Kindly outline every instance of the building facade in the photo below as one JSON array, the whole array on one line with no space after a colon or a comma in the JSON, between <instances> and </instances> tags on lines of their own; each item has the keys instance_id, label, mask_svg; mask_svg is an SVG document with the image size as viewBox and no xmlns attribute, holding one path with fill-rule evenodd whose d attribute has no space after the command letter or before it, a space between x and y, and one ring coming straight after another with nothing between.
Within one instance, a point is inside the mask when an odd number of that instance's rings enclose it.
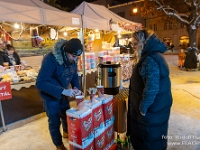
<instances>
[{"instance_id":1,"label":"building facade","mask_svg":"<svg viewBox=\"0 0 200 150\"><path fill-rule=\"evenodd\" d=\"M101 4L106 6L112 11L122 17L134 22L137 22L142 23L143 26L152 30L154 30L158 37L166 43L170 44L171 42L174 46L174 49L177 50L181 48L187 48L189 44L189 39L188 34L186 30L186 27L181 23L175 23L168 21L169 22L164 22L163 20L152 13L146 18L142 18L141 13L141 8L143 5L143 0L133 1L135 2L130 2L122 4L113 3L113 1L111 0L100 0L95 2L97 3L95 4ZM199 49L200 49L200 28L197 33L197 40L196 42ZM133 13L133 8L137 8L137 13Z\"/></svg>"}]
</instances>

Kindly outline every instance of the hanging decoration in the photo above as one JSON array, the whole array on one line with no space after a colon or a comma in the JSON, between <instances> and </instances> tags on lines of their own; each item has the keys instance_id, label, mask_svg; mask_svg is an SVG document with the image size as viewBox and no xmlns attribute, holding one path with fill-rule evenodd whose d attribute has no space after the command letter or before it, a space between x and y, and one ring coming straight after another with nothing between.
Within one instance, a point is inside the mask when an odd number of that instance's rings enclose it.
<instances>
[{"instance_id":1,"label":"hanging decoration","mask_svg":"<svg viewBox=\"0 0 200 150\"><path fill-rule=\"evenodd\" d=\"M58 32L55 28L49 27L47 28L50 28L50 32L49 36L51 40L58 40Z\"/></svg>"},{"instance_id":2,"label":"hanging decoration","mask_svg":"<svg viewBox=\"0 0 200 150\"><path fill-rule=\"evenodd\" d=\"M93 31L90 31L88 34L88 41L94 41L94 35Z\"/></svg>"},{"instance_id":3,"label":"hanging decoration","mask_svg":"<svg viewBox=\"0 0 200 150\"><path fill-rule=\"evenodd\" d=\"M20 27L21 30L19 34L18 38L13 38L10 33L9 33L3 28L4 27L0 25L0 30L2 31L13 40L17 41L20 40L21 36L23 33L25 29L24 28L22 22L21 24L21 29Z\"/></svg>"},{"instance_id":4,"label":"hanging decoration","mask_svg":"<svg viewBox=\"0 0 200 150\"><path fill-rule=\"evenodd\" d=\"M127 31L134 31L132 32L137 31L141 28L141 27L136 24L126 23L118 22L118 24L117 22L118 26Z\"/></svg>"},{"instance_id":5,"label":"hanging decoration","mask_svg":"<svg viewBox=\"0 0 200 150\"><path fill-rule=\"evenodd\" d=\"M95 39L100 39L101 37L100 36L100 32L96 32L95 35Z\"/></svg>"},{"instance_id":6,"label":"hanging decoration","mask_svg":"<svg viewBox=\"0 0 200 150\"><path fill-rule=\"evenodd\" d=\"M121 22L115 22L111 19L109 22L110 28L112 31L115 27L116 29L115 25L119 26L116 28L121 28L122 30L134 32L139 30L143 28L144 27L140 24L133 23Z\"/></svg>"}]
</instances>

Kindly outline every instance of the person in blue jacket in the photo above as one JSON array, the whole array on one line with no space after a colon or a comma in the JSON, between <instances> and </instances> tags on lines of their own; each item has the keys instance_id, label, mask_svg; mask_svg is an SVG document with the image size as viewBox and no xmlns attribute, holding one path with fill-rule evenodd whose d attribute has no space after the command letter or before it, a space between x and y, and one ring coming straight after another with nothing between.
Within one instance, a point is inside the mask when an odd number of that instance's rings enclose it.
<instances>
[{"instance_id":1,"label":"person in blue jacket","mask_svg":"<svg viewBox=\"0 0 200 150\"><path fill-rule=\"evenodd\" d=\"M44 106L46 113L48 117L49 128L51 137L54 144L57 148L57 150L65 150L66 148L62 141L62 137L60 131L60 126L62 122L63 130L63 138L67 138L68 136L66 116L66 110L70 108L68 98L66 97L74 97L80 89L79 81L77 71L77 63L76 65L77 57L82 54L83 48L81 43L79 39L74 38L68 41L63 39L59 39L57 43L55 43L53 51L44 56L40 70L36 81L36 85L42 98L44 102ZM70 83L72 88L69 88Z\"/></svg>"},{"instance_id":2,"label":"person in blue jacket","mask_svg":"<svg viewBox=\"0 0 200 150\"><path fill-rule=\"evenodd\" d=\"M167 63L164 58L163 54L167 49L166 45L156 36L154 32L146 29L141 30L137 31L132 34L132 43L134 47L138 52L140 56L139 61L133 70L132 75L130 82L129 93L128 105L127 128L127 134L130 135L131 142L134 150L167 150L167 142L168 122L170 114L170 110L172 105L172 101L171 84L169 76L169 69Z\"/></svg>"}]
</instances>

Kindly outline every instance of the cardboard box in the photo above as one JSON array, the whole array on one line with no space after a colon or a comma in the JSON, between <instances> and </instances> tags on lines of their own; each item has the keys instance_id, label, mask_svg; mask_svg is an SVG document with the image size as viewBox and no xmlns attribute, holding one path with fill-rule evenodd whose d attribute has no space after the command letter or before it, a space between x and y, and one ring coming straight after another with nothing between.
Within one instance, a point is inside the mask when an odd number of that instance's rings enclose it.
<instances>
[{"instance_id":1,"label":"cardboard box","mask_svg":"<svg viewBox=\"0 0 200 150\"><path fill-rule=\"evenodd\" d=\"M105 139L106 143L105 143L107 148L109 149L113 144L114 142L114 124L112 124L106 128L105 131Z\"/></svg>"},{"instance_id":2,"label":"cardboard box","mask_svg":"<svg viewBox=\"0 0 200 150\"><path fill-rule=\"evenodd\" d=\"M113 145L107 150L117 150L117 144L115 143L111 144Z\"/></svg>"},{"instance_id":3,"label":"cardboard box","mask_svg":"<svg viewBox=\"0 0 200 150\"><path fill-rule=\"evenodd\" d=\"M84 147L86 148L80 147L80 145L75 144L77 143L69 142L69 149L72 150L95 150L94 145L94 139L90 142L92 143L87 143L89 144Z\"/></svg>"},{"instance_id":4,"label":"cardboard box","mask_svg":"<svg viewBox=\"0 0 200 150\"><path fill-rule=\"evenodd\" d=\"M112 95L108 95L104 94L102 98L96 98L94 99L102 101L103 111L104 115L104 119L105 123L115 118L112 116L114 116L113 111L113 105L114 107L113 102L114 102L113 97Z\"/></svg>"},{"instance_id":5,"label":"cardboard box","mask_svg":"<svg viewBox=\"0 0 200 150\"><path fill-rule=\"evenodd\" d=\"M94 145L95 150L105 150L106 148L105 133L105 127L103 130L95 134Z\"/></svg>"},{"instance_id":6,"label":"cardboard box","mask_svg":"<svg viewBox=\"0 0 200 150\"><path fill-rule=\"evenodd\" d=\"M105 127L104 121L104 117L103 110L102 101L97 100L93 100L92 102L89 101L84 104L85 106L90 108L91 110L92 108L92 117L93 123L94 133L99 132L99 130L103 130L101 129Z\"/></svg>"},{"instance_id":7,"label":"cardboard box","mask_svg":"<svg viewBox=\"0 0 200 150\"><path fill-rule=\"evenodd\" d=\"M82 110L77 110L73 108L66 111L67 117L68 127L69 141L75 143L80 147L85 148L88 146L88 143L91 143L92 140L94 140L94 136L92 120L92 110L87 108L83 108Z\"/></svg>"}]
</instances>

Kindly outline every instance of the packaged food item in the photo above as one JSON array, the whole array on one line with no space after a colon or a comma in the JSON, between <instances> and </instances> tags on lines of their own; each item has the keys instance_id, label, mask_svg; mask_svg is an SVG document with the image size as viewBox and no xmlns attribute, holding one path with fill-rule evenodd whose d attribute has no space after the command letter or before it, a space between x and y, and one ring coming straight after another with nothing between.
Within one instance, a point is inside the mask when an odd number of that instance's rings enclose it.
<instances>
[{"instance_id":1,"label":"packaged food item","mask_svg":"<svg viewBox=\"0 0 200 150\"><path fill-rule=\"evenodd\" d=\"M4 67L0 65L0 73L4 71Z\"/></svg>"},{"instance_id":2,"label":"packaged food item","mask_svg":"<svg viewBox=\"0 0 200 150\"><path fill-rule=\"evenodd\" d=\"M19 78L17 75L13 75L12 78L12 82L14 83L19 82L20 79Z\"/></svg>"},{"instance_id":3,"label":"packaged food item","mask_svg":"<svg viewBox=\"0 0 200 150\"><path fill-rule=\"evenodd\" d=\"M80 110L74 109L76 108L72 108L66 111L68 126L69 141L70 141L72 145L76 145L78 147L83 149L87 147L94 139L93 125L92 122L92 110L88 108L84 108Z\"/></svg>"},{"instance_id":4,"label":"packaged food item","mask_svg":"<svg viewBox=\"0 0 200 150\"><path fill-rule=\"evenodd\" d=\"M113 104L114 100L112 95L110 95L104 94L103 97L99 98L100 97L96 97L96 100L98 100L102 101L103 111L104 115L105 125L106 127L109 126L109 125L114 123L114 117L113 108Z\"/></svg>"},{"instance_id":5,"label":"packaged food item","mask_svg":"<svg viewBox=\"0 0 200 150\"><path fill-rule=\"evenodd\" d=\"M99 133L95 134L94 145L95 150L104 150L106 147L105 134L105 130L102 130L102 132L97 132Z\"/></svg>"},{"instance_id":6,"label":"packaged food item","mask_svg":"<svg viewBox=\"0 0 200 150\"><path fill-rule=\"evenodd\" d=\"M3 82L12 82L12 80L11 76L10 76L7 74L6 74L1 77L4 78L0 81Z\"/></svg>"},{"instance_id":7,"label":"packaged food item","mask_svg":"<svg viewBox=\"0 0 200 150\"><path fill-rule=\"evenodd\" d=\"M91 101L93 102L88 102L84 104L84 105L92 110L92 116L93 124L94 134L96 135L97 133L102 131L102 129L103 131L105 127L104 120L103 109L102 105L102 101L94 100Z\"/></svg>"},{"instance_id":8,"label":"packaged food item","mask_svg":"<svg viewBox=\"0 0 200 150\"><path fill-rule=\"evenodd\" d=\"M69 149L72 150L95 150L94 145L94 140L91 140L90 144L89 141L87 145L84 146L86 147L80 147L80 146L73 142L69 141Z\"/></svg>"},{"instance_id":9,"label":"packaged food item","mask_svg":"<svg viewBox=\"0 0 200 150\"><path fill-rule=\"evenodd\" d=\"M106 143L105 141L106 146L107 150L108 148L109 150L110 146L111 148L114 143L114 124L112 124L106 128L105 131L105 139Z\"/></svg>"}]
</instances>

